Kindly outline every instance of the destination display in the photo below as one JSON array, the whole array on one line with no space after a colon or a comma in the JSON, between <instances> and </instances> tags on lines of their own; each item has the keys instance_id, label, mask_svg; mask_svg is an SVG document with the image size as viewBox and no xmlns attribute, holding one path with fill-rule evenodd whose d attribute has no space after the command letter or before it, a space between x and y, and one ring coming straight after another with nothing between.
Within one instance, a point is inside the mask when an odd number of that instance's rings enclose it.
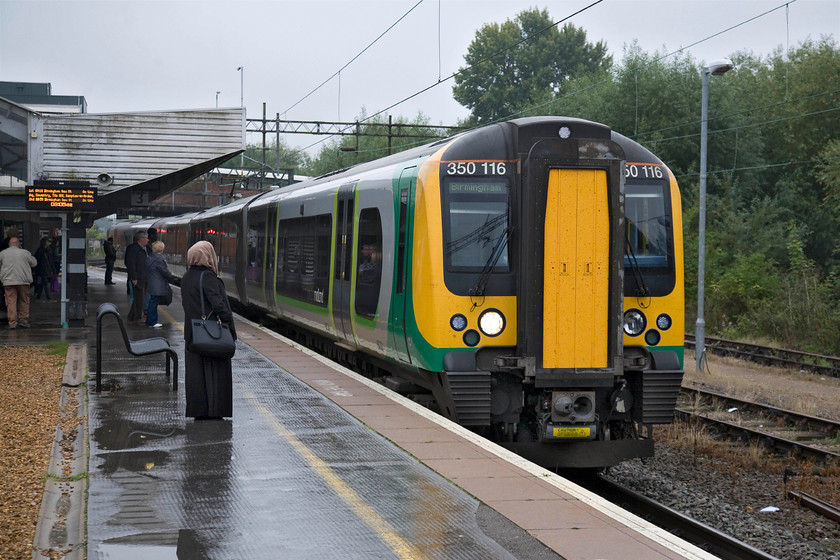
<instances>
[{"instance_id":1,"label":"destination display","mask_svg":"<svg viewBox=\"0 0 840 560\"><path fill-rule=\"evenodd\" d=\"M32 185L27 185L25 207L30 210L91 210L96 210L97 188L91 187L89 182L79 181L39 181Z\"/></svg>"}]
</instances>

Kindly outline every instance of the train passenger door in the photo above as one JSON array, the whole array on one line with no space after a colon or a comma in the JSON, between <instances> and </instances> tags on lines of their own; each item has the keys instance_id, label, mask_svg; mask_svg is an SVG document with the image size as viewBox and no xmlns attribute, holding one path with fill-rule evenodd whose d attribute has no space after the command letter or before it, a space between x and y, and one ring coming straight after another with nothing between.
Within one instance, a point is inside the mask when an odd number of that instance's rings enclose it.
<instances>
[{"instance_id":1,"label":"train passenger door","mask_svg":"<svg viewBox=\"0 0 840 560\"><path fill-rule=\"evenodd\" d=\"M268 208L268 214L265 226L265 256L263 262L263 295L268 309L275 309L277 306L277 301L274 297L274 283L277 276L275 269L277 257L277 204L271 204Z\"/></svg>"},{"instance_id":2,"label":"train passenger door","mask_svg":"<svg viewBox=\"0 0 840 560\"><path fill-rule=\"evenodd\" d=\"M356 183L340 186L337 194L336 205L335 229L333 274L332 305L333 321L337 335L355 344L351 319L351 293L352 273L354 269L353 258L353 239L355 210L354 206Z\"/></svg>"},{"instance_id":3,"label":"train passenger door","mask_svg":"<svg viewBox=\"0 0 840 560\"><path fill-rule=\"evenodd\" d=\"M410 246L409 242L410 234L408 224L411 223L410 217L416 172L416 166L408 169L403 170L399 180L399 196L398 219L396 235L396 264L393 302L391 308L391 342L398 359L407 363L411 363L410 355L408 349L405 328L406 305L408 284Z\"/></svg>"}]
</instances>

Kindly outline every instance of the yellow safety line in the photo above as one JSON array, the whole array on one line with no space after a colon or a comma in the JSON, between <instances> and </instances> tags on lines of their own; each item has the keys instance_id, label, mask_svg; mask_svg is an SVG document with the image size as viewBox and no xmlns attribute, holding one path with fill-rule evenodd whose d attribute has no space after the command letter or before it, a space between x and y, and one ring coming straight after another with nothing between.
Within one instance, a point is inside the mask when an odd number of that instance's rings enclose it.
<instances>
[{"instance_id":1,"label":"yellow safety line","mask_svg":"<svg viewBox=\"0 0 840 560\"><path fill-rule=\"evenodd\" d=\"M245 397L254 403L258 411L273 427L276 433L286 440L293 448L344 502L348 505L355 515L373 530L382 541L401 559L421 559L425 556L399 535L393 526L384 519L370 506L322 460L317 456L287 428L249 391L245 391ZM171 323L183 331L183 325L175 320L165 309L159 307L159 313L163 313Z\"/></svg>"},{"instance_id":2,"label":"yellow safety line","mask_svg":"<svg viewBox=\"0 0 840 560\"><path fill-rule=\"evenodd\" d=\"M169 322L183 332L184 330L183 324L175 319L174 317L167 312L164 306L159 306L158 311L159 315L163 314Z\"/></svg>"},{"instance_id":3,"label":"yellow safety line","mask_svg":"<svg viewBox=\"0 0 840 560\"><path fill-rule=\"evenodd\" d=\"M261 415L274 427L275 431L289 443L294 449L327 484L351 509L359 518L375 532L378 536L400 559L420 559L424 556L397 533L393 526L384 519L370 506L322 460L318 457L274 416L263 404L259 403L254 395L246 391L246 398L253 401Z\"/></svg>"}]
</instances>

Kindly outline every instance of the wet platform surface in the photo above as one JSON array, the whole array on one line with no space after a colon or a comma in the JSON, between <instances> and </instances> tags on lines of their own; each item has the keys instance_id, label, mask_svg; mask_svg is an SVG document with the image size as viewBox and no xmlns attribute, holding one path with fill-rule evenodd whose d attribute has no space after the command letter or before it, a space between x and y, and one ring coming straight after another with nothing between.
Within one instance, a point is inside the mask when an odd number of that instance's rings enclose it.
<instances>
[{"instance_id":1,"label":"wet platform surface","mask_svg":"<svg viewBox=\"0 0 840 560\"><path fill-rule=\"evenodd\" d=\"M413 404L244 320L236 322L240 339L234 359L234 414L233 419L196 421L184 417L183 380L175 393L166 377L163 354L138 358L127 354L113 316L105 319L102 349L103 391L97 394L92 378L88 383L89 481L87 511L87 559L258 559L373 558L480 559L711 558L690 545L650 527L614 506L603 508L593 496ZM89 282L89 317L85 328L60 329L58 304L33 304L32 327L2 334L12 344L38 344L51 340L86 341L90 376L96 372L96 307L103 301L115 302L125 315L129 309L123 282L105 287L94 269ZM162 330L129 325L130 338L166 337L183 361L182 313L176 287L174 304L160 311Z\"/></svg>"}]
</instances>

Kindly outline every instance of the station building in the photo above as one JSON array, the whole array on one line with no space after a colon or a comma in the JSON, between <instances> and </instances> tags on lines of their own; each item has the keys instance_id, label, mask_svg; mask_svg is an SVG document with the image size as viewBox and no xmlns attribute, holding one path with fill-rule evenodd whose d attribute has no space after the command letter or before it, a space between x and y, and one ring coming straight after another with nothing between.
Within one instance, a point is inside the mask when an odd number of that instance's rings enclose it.
<instances>
[{"instance_id":1,"label":"station building","mask_svg":"<svg viewBox=\"0 0 840 560\"><path fill-rule=\"evenodd\" d=\"M147 213L153 201L172 192L244 151L246 142L246 117L244 107L96 114L88 113L84 96L52 95L50 83L0 82L0 225L4 238L17 234L25 248L34 253L42 236L50 235L61 247L61 326L82 326L87 317L86 232L96 219L114 214L120 217Z\"/></svg>"}]
</instances>

